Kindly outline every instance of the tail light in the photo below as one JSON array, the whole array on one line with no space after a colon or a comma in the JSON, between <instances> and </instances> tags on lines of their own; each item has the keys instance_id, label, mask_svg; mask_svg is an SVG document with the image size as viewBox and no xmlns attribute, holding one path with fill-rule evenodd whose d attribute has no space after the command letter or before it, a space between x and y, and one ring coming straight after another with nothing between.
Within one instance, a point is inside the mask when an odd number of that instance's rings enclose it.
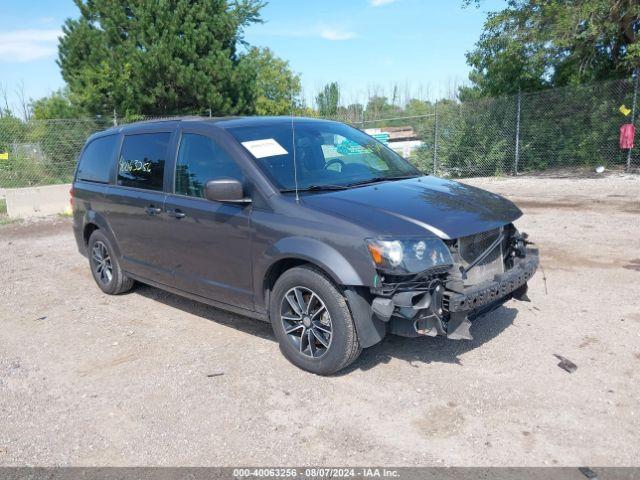
<instances>
[{"instance_id":1,"label":"tail light","mask_svg":"<svg viewBox=\"0 0 640 480\"><path fill-rule=\"evenodd\" d=\"M72 187L69 191L70 197L70 207L73 208L74 204L74 190Z\"/></svg>"}]
</instances>

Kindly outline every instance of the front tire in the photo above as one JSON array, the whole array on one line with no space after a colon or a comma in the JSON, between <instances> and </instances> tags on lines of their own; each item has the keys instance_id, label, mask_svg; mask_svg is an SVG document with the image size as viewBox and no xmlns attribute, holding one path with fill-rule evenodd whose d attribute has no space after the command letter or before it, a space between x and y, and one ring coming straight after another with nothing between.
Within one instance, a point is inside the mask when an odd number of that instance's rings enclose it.
<instances>
[{"instance_id":1,"label":"front tire","mask_svg":"<svg viewBox=\"0 0 640 480\"><path fill-rule=\"evenodd\" d=\"M345 298L330 280L319 271L311 267L305 266L289 269L277 280L271 296L270 315L273 329L283 354L290 362L304 370L321 375L330 375L344 368L353 362L361 352L354 323Z\"/></svg>"},{"instance_id":2,"label":"front tire","mask_svg":"<svg viewBox=\"0 0 640 480\"><path fill-rule=\"evenodd\" d=\"M133 287L134 281L125 275L122 270L117 259L110 241L100 230L95 230L90 236L88 244L89 263L93 277L100 289L106 294L115 295L129 291Z\"/></svg>"}]
</instances>

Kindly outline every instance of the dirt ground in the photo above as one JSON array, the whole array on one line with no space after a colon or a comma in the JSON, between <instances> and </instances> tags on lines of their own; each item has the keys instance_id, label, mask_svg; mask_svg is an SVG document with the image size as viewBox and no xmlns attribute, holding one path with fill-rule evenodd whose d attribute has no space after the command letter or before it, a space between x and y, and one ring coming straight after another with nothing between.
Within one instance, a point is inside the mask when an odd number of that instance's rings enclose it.
<instances>
[{"instance_id":1,"label":"dirt ground","mask_svg":"<svg viewBox=\"0 0 640 480\"><path fill-rule=\"evenodd\" d=\"M92 281L86 259L77 253L68 218L0 225L0 465L333 465L523 465L639 465L640 438L640 177L618 175L593 179L548 178L476 179L468 181L515 200L526 213L517 223L541 249L542 267L530 284L531 304L513 301L473 325L474 342L389 337L382 343L365 351L352 368L333 378L316 377L295 368L282 357L268 324L226 313L144 285L121 297L104 296ZM573 374L560 369L555 354L568 358L579 367Z\"/></svg>"}]
</instances>

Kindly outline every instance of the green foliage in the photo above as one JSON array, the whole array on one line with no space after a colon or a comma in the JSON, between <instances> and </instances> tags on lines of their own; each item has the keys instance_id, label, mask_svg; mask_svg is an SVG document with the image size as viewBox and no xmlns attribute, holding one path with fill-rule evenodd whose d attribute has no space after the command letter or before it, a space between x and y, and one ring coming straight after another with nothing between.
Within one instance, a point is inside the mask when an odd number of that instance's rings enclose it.
<instances>
[{"instance_id":1,"label":"green foliage","mask_svg":"<svg viewBox=\"0 0 640 480\"><path fill-rule=\"evenodd\" d=\"M103 129L109 125L95 120L64 119L30 120L26 122L14 117L2 117L0 121L0 153L8 153L8 160L0 160L0 188L7 188L64 183L70 182L73 176L77 156L87 137L98 130Z\"/></svg>"},{"instance_id":2,"label":"green foliage","mask_svg":"<svg viewBox=\"0 0 640 480\"><path fill-rule=\"evenodd\" d=\"M640 3L636 0L509 0L507 8L499 12L490 14L484 26L484 30L474 50L467 54L467 60L472 69L470 76L472 87L461 88L461 100L515 93L519 91L533 91L551 87L571 85L602 80L627 78L633 69L640 66Z\"/></svg>"},{"instance_id":3,"label":"green foliage","mask_svg":"<svg viewBox=\"0 0 640 480\"><path fill-rule=\"evenodd\" d=\"M67 119L78 118L86 115L86 112L72 102L69 96L68 88L64 88L52 93L50 96L31 101L30 106L33 118L37 120L52 119Z\"/></svg>"},{"instance_id":4,"label":"green foliage","mask_svg":"<svg viewBox=\"0 0 640 480\"><path fill-rule=\"evenodd\" d=\"M63 78L67 82L73 102L92 114L109 113L115 110L122 116L133 114L158 115L175 114L192 111L194 107L210 108L215 115L228 115L253 112L255 92L251 62L243 62L237 51L238 44L243 42L243 30L249 25L261 21L259 13L264 4L258 0L237 0L231 3L224 0L142 0L135 2L127 0L74 0L80 11L80 18L66 20L59 48L59 63Z\"/></svg>"},{"instance_id":5,"label":"green foliage","mask_svg":"<svg viewBox=\"0 0 640 480\"><path fill-rule=\"evenodd\" d=\"M18 118L10 114L6 115L0 117L0 153L10 152L14 143L23 141L26 135L26 128L23 122Z\"/></svg>"},{"instance_id":6,"label":"green foliage","mask_svg":"<svg viewBox=\"0 0 640 480\"><path fill-rule=\"evenodd\" d=\"M388 98L384 96L373 95L375 96L370 97L367 104L366 109L367 118L371 118L375 119L380 118L388 118L396 116L403 110L394 104L389 103Z\"/></svg>"},{"instance_id":7,"label":"green foliage","mask_svg":"<svg viewBox=\"0 0 640 480\"><path fill-rule=\"evenodd\" d=\"M326 85L320 93L316 97L316 102L320 116L327 117L335 117L338 113L338 106L340 102L340 89L337 82L333 82Z\"/></svg>"},{"instance_id":8,"label":"green foliage","mask_svg":"<svg viewBox=\"0 0 640 480\"><path fill-rule=\"evenodd\" d=\"M277 57L267 48L262 49L254 47L250 49L248 53L242 57L242 61L246 63L251 71L255 72L255 114L260 115L286 115L301 107L301 86L300 77L290 70L288 62Z\"/></svg>"}]
</instances>

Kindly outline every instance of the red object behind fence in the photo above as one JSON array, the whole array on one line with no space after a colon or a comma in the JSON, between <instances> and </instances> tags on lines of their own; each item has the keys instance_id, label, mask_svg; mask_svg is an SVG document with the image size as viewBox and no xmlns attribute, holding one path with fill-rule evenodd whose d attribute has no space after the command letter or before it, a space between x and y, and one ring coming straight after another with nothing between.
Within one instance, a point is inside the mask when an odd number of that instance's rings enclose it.
<instances>
[{"instance_id":1,"label":"red object behind fence","mask_svg":"<svg viewBox=\"0 0 640 480\"><path fill-rule=\"evenodd\" d=\"M621 149L632 149L634 146L634 142L635 128L633 124L623 124L620 128L620 141L619 139Z\"/></svg>"}]
</instances>

